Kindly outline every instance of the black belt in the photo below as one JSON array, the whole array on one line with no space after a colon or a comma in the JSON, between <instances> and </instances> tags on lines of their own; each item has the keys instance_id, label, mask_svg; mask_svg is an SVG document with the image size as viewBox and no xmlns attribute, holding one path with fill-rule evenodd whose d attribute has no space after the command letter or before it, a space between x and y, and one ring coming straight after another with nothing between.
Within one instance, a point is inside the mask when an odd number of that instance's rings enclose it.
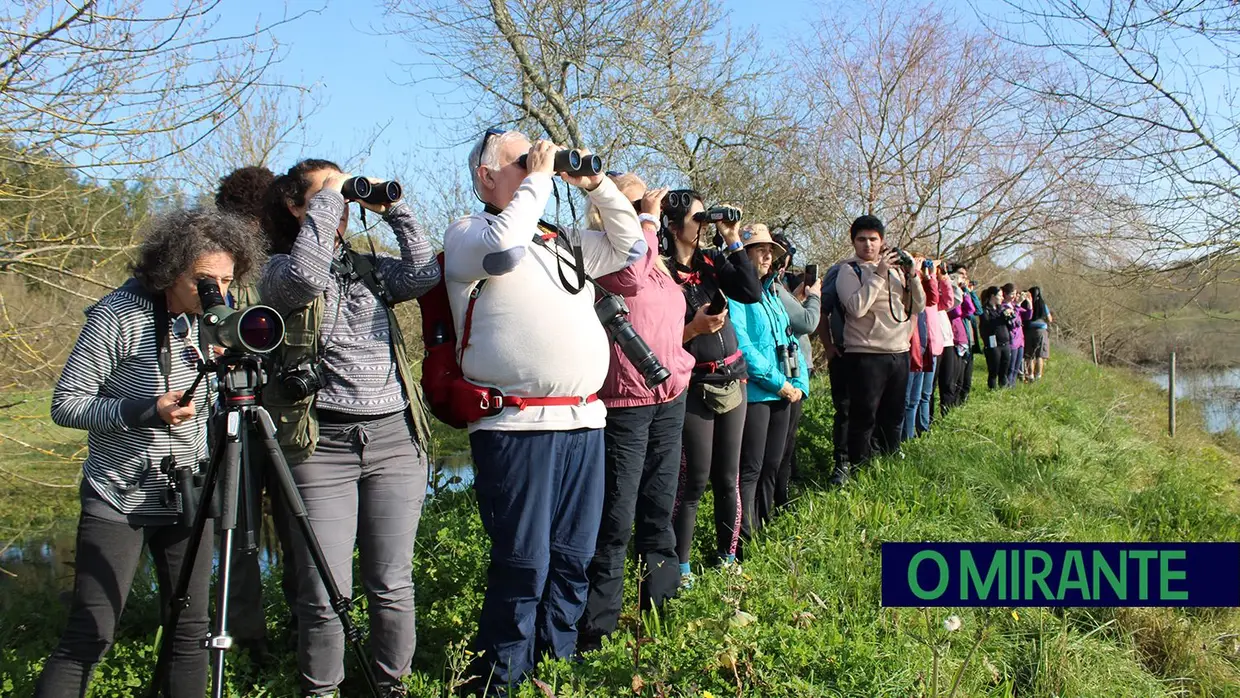
<instances>
[{"instance_id":1,"label":"black belt","mask_svg":"<svg viewBox=\"0 0 1240 698\"><path fill-rule=\"evenodd\" d=\"M361 415L348 413L327 409L316 409L316 415L320 424L344 425L375 421L387 418L404 412L404 407L403 409L382 414L367 414Z\"/></svg>"}]
</instances>

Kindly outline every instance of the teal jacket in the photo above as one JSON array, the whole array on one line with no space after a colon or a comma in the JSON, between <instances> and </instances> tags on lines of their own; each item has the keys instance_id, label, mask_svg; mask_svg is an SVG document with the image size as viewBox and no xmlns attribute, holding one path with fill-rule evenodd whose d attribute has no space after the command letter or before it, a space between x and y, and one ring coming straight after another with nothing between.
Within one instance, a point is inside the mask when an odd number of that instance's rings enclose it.
<instances>
[{"instance_id":1,"label":"teal jacket","mask_svg":"<svg viewBox=\"0 0 1240 698\"><path fill-rule=\"evenodd\" d=\"M746 304L729 299L729 314L736 333L739 347L748 366L748 402L763 402L781 400L778 391L786 381L808 396L808 369L802 352L796 350L795 357L799 367L799 375L795 378L789 378L785 375L782 362L777 360L776 345L785 345L794 340L789 333L789 317L773 285L773 276L763 281L763 294L760 303Z\"/></svg>"}]
</instances>

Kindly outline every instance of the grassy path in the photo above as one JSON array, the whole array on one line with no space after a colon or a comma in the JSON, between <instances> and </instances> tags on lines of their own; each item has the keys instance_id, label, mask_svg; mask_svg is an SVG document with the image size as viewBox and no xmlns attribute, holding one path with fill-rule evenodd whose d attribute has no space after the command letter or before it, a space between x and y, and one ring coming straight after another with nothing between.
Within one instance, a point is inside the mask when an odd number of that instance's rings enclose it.
<instances>
[{"instance_id":1,"label":"grassy path","mask_svg":"<svg viewBox=\"0 0 1240 698\"><path fill-rule=\"evenodd\" d=\"M883 541L1240 540L1240 458L1203 432L1190 414L1174 444L1164 436L1165 396L1130 373L1099 369L1073 356L1059 356L1044 382L996 394L977 392L969 404L938 423L933 433L905 447L905 457L879 462L841 492L818 487L828 473L813 469L792 510L766 529L739 576L708 569L662 619L646 617L638 644L635 616L625 615L626 632L578 665L546 663L538 676L555 696L946 696L958 678L955 696L1240 696L1240 613L1234 610L1115 609L930 610L880 608L879 548ZM439 695L460 671L481 600L487 545L468 492L443 495L430 506L421 524L416 572L419 600L419 644L411 695ZM64 612L49 592L27 591L28 598L0 602L0 695L24 695L63 623ZM126 695L148 675L157 610L146 592L131 600L119 643L99 671L95 695ZM274 666L259 670L241 656L230 659L236 695L292 695L296 673L292 653L281 652ZM820 396L809 403L801 432L801 463L829 462L830 402ZM708 546L710 509L704 502L698 543ZM941 623L952 613L962 619L959 631L947 632ZM274 629L285 610L277 607L268 615ZM546 695L528 685L522 695Z\"/></svg>"}]
</instances>

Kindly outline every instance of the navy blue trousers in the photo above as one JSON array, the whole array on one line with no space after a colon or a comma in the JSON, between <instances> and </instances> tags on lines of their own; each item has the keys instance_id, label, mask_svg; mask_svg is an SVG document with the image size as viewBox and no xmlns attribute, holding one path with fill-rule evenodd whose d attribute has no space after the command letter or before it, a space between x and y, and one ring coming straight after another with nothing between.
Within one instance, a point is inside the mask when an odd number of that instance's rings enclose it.
<instances>
[{"instance_id":1,"label":"navy blue trousers","mask_svg":"<svg viewBox=\"0 0 1240 698\"><path fill-rule=\"evenodd\" d=\"M492 542L487 584L475 648L481 653L481 670L494 689L517 685L534 667L539 656L546 652L557 658L570 658L576 651L578 622L585 608L589 585L587 569L595 550L604 495L604 437L601 428L570 431L475 431L470 437L480 518Z\"/></svg>"}]
</instances>

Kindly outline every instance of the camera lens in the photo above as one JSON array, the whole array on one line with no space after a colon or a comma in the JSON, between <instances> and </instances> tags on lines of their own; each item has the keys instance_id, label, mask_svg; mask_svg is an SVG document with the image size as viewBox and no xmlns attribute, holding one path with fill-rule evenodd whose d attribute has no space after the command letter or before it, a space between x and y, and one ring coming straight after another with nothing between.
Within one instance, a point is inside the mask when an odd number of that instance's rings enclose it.
<instances>
[{"instance_id":1,"label":"camera lens","mask_svg":"<svg viewBox=\"0 0 1240 698\"><path fill-rule=\"evenodd\" d=\"M242 316L237 324L237 334L242 344L250 351L261 353L269 352L279 346L283 338L284 331L283 322L279 315L273 310L261 306L257 306L241 311Z\"/></svg>"}]
</instances>

